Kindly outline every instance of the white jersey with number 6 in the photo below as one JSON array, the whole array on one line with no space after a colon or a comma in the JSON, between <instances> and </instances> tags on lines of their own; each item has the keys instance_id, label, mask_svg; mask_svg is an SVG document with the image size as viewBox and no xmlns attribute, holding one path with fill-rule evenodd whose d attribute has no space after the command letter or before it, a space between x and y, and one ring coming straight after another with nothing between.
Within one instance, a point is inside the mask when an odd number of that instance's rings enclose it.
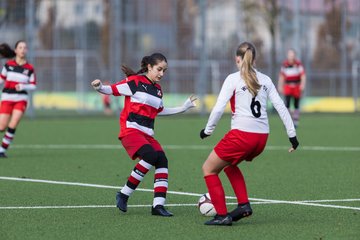
<instances>
[{"instance_id":1,"label":"white jersey with number 6","mask_svg":"<svg viewBox=\"0 0 360 240\"><path fill-rule=\"evenodd\" d=\"M293 122L289 113L270 78L264 74L256 71L257 78L261 86L255 99L248 90L244 81L240 75L239 71L232 74L228 75L224 82L216 103L209 117L205 130L206 134L211 135L215 128L225 109L227 103L230 101L232 113L231 129L237 129L248 132L257 133L269 133L269 127L267 111L267 101L269 99L277 111L286 128L288 137L292 137L296 136L296 133Z\"/></svg>"}]
</instances>

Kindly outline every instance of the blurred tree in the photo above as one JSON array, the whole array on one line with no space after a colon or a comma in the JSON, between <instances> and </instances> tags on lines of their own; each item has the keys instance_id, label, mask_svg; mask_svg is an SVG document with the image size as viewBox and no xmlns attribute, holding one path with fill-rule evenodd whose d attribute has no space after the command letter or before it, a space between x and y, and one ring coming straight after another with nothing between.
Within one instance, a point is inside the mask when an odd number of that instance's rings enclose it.
<instances>
[{"instance_id":1,"label":"blurred tree","mask_svg":"<svg viewBox=\"0 0 360 240\"><path fill-rule=\"evenodd\" d=\"M53 27L55 26L55 22L56 18L55 10L54 6L50 6L52 7L49 7L47 13L48 17L47 18L47 22L41 26L40 26L38 34L41 45L43 49L53 49Z\"/></svg>"},{"instance_id":2,"label":"blurred tree","mask_svg":"<svg viewBox=\"0 0 360 240\"><path fill-rule=\"evenodd\" d=\"M244 35L244 39L241 39L242 42L243 40L252 42L255 46L257 50L258 56L263 55L263 41L259 36L257 28L259 17L253 17L255 16L259 16L260 3L258 1L250 0L242 0L241 2L240 9L242 17L240 21L243 26L244 31L242 34ZM261 68L265 67L266 65L266 59L262 57L258 57L256 61L256 65ZM233 52L232 50L232 55L230 56L233 56Z\"/></svg>"},{"instance_id":3,"label":"blurred tree","mask_svg":"<svg viewBox=\"0 0 360 240\"><path fill-rule=\"evenodd\" d=\"M181 51L178 51L177 54L179 59L187 58L192 55L193 51L191 50L193 46L194 30L193 23L195 18L198 13L198 6L194 0L176 0L177 8L176 16L178 27L177 25L177 30L176 37L177 45L182 47Z\"/></svg>"},{"instance_id":4,"label":"blurred tree","mask_svg":"<svg viewBox=\"0 0 360 240\"><path fill-rule=\"evenodd\" d=\"M276 38L278 23L278 19L280 12L280 8L277 0L268 0L260 2L260 9L267 25L271 38L270 60L270 75L273 80L276 80L277 78L278 69L276 55Z\"/></svg>"},{"instance_id":5,"label":"blurred tree","mask_svg":"<svg viewBox=\"0 0 360 240\"><path fill-rule=\"evenodd\" d=\"M343 21L342 16L341 6L337 0L325 0L326 5L328 10L325 14L325 18L324 22L319 27L317 35L317 43L314 55L313 67L319 69L323 70L328 69L339 69L341 65L341 61L339 61L341 54L342 49L341 47L342 41L341 22ZM347 22L347 27L350 24Z\"/></svg>"},{"instance_id":6,"label":"blurred tree","mask_svg":"<svg viewBox=\"0 0 360 240\"><path fill-rule=\"evenodd\" d=\"M269 74L273 80L277 79L277 75L278 69L276 55L276 45L278 22L278 18L280 14L280 7L277 0L266 0L262 1L252 0L242 0L241 9L242 9L243 19L242 19L245 29L245 35L248 40L253 42L257 48L259 53L261 53L263 46L263 42L260 38L257 33L257 27L259 19L258 17L262 18L269 32L271 41L270 54L269 70L270 70ZM266 59L264 58L258 58L257 64L264 67Z\"/></svg>"},{"instance_id":7,"label":"blurred tree","mask_svg":"<svg viewBox=\"0 0 360 240\"><path fill-rule=\"evenodd\" d=\"M111 8L110 4L110 0L103 0L104 21L103 25L101 29L101 52L102 60L107 68L108 66L109 68L109 56L110 36L110 8Z\"/></svg>"},{"instance_id":8,"label":"blurred tree","mask_svg":"<svg viewBox=\"0 0 360 240\"><path fill-rule=\"evenodd\" d=\"M20 25L24 25L26 22L26 17L25 12L26 2L23 0L13 0L11 1L6 1L5 7L5 11L6 17L5 16L6 21L14 23Z\"/></svg>"}]
</instances>

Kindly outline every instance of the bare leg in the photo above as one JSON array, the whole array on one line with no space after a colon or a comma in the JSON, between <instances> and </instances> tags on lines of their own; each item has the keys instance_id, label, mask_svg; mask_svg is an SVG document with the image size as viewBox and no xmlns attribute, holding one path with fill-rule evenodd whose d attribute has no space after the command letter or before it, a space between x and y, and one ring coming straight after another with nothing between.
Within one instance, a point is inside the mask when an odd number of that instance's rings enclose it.
<instances>
[{"instance_id":1,"label":"bare leg","mask_svg":"<svg viewBox=\"0 0 360 240\"><path fill-rule=\"evenodd\" d=\"M0 130L1 132L5 130L7 127L10 120L11 115L9 114L0 114Z\"/></svg>"},{"instance_id":2,"label":"bare leg","mask_svg":"<svg viewBox=\"0 0 360 240\"><path fill-rule=\"evenodd\" d=\"M0 127L4 127L0 129L6 129L6 125L4 124L7 120L8 124L8 126L5 134L2 140L0 151L2 157L6 157L5 153L8 148L10 145L14 137L16 128L18 125L24 113L22 111L14 109L11 118L10 115L0 116L0 120L3 125L0 126ZM2 116L2 120L1 118Z\"/></svg>"},{"instance_id":3,"label":"bare leg","mask_svg":"<svg viewBox=\"0 0 360 240\"><path fill-rule=\"evenodd\" d=\"M15 129L18 125L24 114L25 113L19 110L15 109L14 111L13 109L12 115L10 121L8 125L8 127Z\"/></svg>"}]
</instances>

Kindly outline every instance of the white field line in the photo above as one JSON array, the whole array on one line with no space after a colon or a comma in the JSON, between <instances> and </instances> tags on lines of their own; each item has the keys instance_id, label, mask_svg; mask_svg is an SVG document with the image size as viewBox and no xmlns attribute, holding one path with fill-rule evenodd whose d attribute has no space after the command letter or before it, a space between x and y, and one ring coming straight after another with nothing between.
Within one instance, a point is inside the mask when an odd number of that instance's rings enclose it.
<instances>
[{"instance_id":1,"label":"white field line","mask_svg":"<svg viewBox=\"0 0 360 240\"><path fill-rule=\"evenodd\" d=\"M319 204L315 201L325 202L327 200L318 200L296 201L270 200L270 199L248 198L252 201L260 202L256 204L268 203L279 204L290 204L299 205L314 206L330 208L345 209L360 210L360 207L352 207L335 205ZM110 189L121 189L120 187L114 186L82 183L74 182L53 181L47 180L32 179L20 178L8 177L0 176L0 180L20 181L27 182L32 182L52 184L65 185L79 186L90 187ZM202 194L185 192L172 191L168 191L169 194L183 195L190 196L198 196L196 197L202 196ZM360 201L360 199L339 199L337 200L328 200L331 202L343 202L356 201ZM146 189L138 188L137 191L150 192L154 191L150 189ZM237 199L234 197L226 196L227 199Z\"/></svg>"},{"instance_id":2,"label":"white field line","mask_svg":"<svg viewBox=\"0 0 360 240\"><path fill-rule=\"evenodd\" d=\"M0 210L13 210L34 209L74 209L97 208L116 208L116 205L76 205L74 206L0 206ZM252 205L277 204L285 203L287 204L292 202L285 201L269 200L271 201L257 202L251 202ZM198 205L195 203L184 203L180 204L166 204L167 207L182 207L186 206L195 207ZM310 205L313 206L327 207L338 208L342 208L356 210L360 210L355 208L355 209L351 207L331 205L321 205L317 204L319 205ZM145 204L140 204L136 205L128 205L129 208L142 208L149 207L149 208L153 205ZM227 205L237 205L237 203L229 203L228 201ZM312 200L315 201L330 201L328 200ZM306 202L295 201L295 203L304 203ZM340 199L338 200L333 200L339 202L344 201ZM346 201L351 200L355 200L353 199L343 199ZM300 204L303 205L309 205L307 204Z\"/></svg>"},{"instance_id":3,"label":"white field line","mask_svg":"<svg viewBox=\"0 0 360 240\"><path fill-rule=\"evenodd\" d=\"M119 144L113 144L115 145L107 144L78 144L74 145L68 144L32 144L26 145L18 144L14 144L11 148L24 149L49 149L47 150L56 149L67 149L88 150L111 149L122 149L123 147ZM300 146L298 150L313 151L349 151L356 152L360 151L360 147L352 147L330 146ZM165 145L163 146L165 149L176 150L207 150L215 147L211 145ZM288 150L290 146L266 146L266 150L271 150L275 151L282 150Z\"/></svg>"},{"instance_id":4,"label":"white field line","mask_svg":"<svg viewBox=\"0 0 360 240\"><path fill-rule=\"evenodd\" d=\"M73 206L13 206L1 207L0 205L0 210L10 210L29 209L73 209L92 208L116 208L116 205L81 205L75 206L77 205ZM166 204L167 207L175 207L192 206L196 208L197 204L190 203L192 204ZM128 205L129 208L142 208L149 207L149 208L153 205L139 204L137 205ZM227 205L237 205L237 203L227 203ZM253 203L251 204L255 204L257 203Z\"/></svg>"},{"instance_id":5,"label":"white field line","mask_svg":"<svg viewBox=\"0 0 360 240\"><path fill-rule=\"evenodd\" d=\"M323 202L353 202L360 201L360 199L329 199L327 200L303 200L299 202L313 203L312 202L318 203ZM295 202L297 202L296 200Z\"/></svg>"},{"instance_id":6,"label":"white field line","mask_svg":"<svg viewBox=\"0 0 360 240\"><path fill-rule=\"evenodd\" d=\"M261 201L262 201L270 203L281 204L281 203L288 204L300 205L313 206L323 207L328 208L347 209L356 210L360 211L360 207L351 207L347 206L335 205L322 204L314 203L314 200L312 203L304 201L286 201L278 200L260 199L256 198L252 200ZM346 199L344 200L349 200L347 199ZM324 201L322 200L321 200L319 201ZM339 200L338 201L339 203Z\"/></svg>"},{"instance_id":7,"label":"white field line","mask_svg":"<svg viewBox=\"0 0 360 240\"><path fill-rule=\"evenodd\" d=\"M0 176L0 180L20 181L25 182L30 182L45 183L49 184L66 185L77 186L90 187L99 188L112 189L116 189L120 190L122 188L118 186L103 185L97 184L88 184L86 183L72 182L56 181L48 180L32 179L22 178L8 177ZM201 194L183 192L172 191L168 191L168 193L178 195L196 196L198 197L203 195ZM150 189L137 188L136 191L149 192L154 192L152 191L154 190Z\"/></svg>"},{"instance_id":8,"label":"white field line","mask_svg":"<svg viewBox=\"0 0 360 240\"><path fill-rule=\"evenodd\" d=\"M12 210L31 209L74 209L95 208L116 208L116 205L75 205L73 206L0 206L0 210ZM166 204L167 207L185 207L183 206L197 207L198 203L182 203L180 204ZM266 201L262 202L251 202L251 205L260 205L269 204L284 203L281 201L272 201L264 202ZM136 205L128 205L129 208L141 208L150 207L153 205L145 204L138 204ZM320 201L318 202L329 201L327 202L335 201L339 202L351 200L360 200L360 199L341 199L337 200L311 200L314 201ZM230 203L228 202L225 204L230 205L237 205L237 203Z\"/></svg>"}]
</instances>

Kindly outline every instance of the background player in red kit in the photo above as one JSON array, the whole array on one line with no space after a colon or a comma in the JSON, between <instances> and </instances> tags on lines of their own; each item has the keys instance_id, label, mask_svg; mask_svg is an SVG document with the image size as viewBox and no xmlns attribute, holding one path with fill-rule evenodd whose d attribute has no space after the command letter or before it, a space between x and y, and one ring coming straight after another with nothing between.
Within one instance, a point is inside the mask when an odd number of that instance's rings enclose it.
<instances>
[{"instance_id":1,"label":"background player in red kit","mask_svg":"<svg viewBox=\"0 0 360 240\"><path fill-rule=\"evenodd\" d=\"M0 83L4 83L4 85L1 96L0 119L0 132L7 130L2 140L0 151L0 157L6 157L5 153L12 141L14 137L16 129L26 109L28 101L28 90L36 90L36 79L33 66L26 61L27 46L25 42L20 40L15 45L15 50L11 49L8 44L4 43L0 45L0 55L5 58L12 58L5 63L0 75Z\"/></svg>"},{"instance_id":2,"label":"background player in red kit","mask_svg":"<svg viewBox=\"0 0 360 240\"><path fill-rule=\"evenodd\" d=\"M119 138L130 157L133 159L139 158L140 160L136 165L124 187L116 195L117 206L122 212L127 212L127 202L129 197L134 191L152 166L155 166L154 189L154 197L152 209L152 215L156 215L169 217L174 215L164 208L168 186L168 161L164 152L158 141L153 138L154 132L154 121L157 115L170 115L183 112L195 106L194 102L196 99L191 96L181 107L169 108L164 108L162 99L163 95L161 87L158 83L160 81L168 67L166 57L159 53L155 53L150 56L145 56L141 62L141 68L137 73L125 66L121 67L127 78L113 85L102 85L101 81L97 79L92 82L94 89L101 93L110 95L121 96L125 96L125 100L124 107L120 116L120 131Z\"/></svg>"},{"instance_id":3,"label":"background player in red kit","mask_svg":"<svg viewBox=\"0 0 360 240\"><path fill-rule=\"evenodd\" d=\"M300 100L303 90L304 92L306 81L306 76L304 68L300 60L296 59L296 54L293 49L289 49L287 53L287 60L284 61L281 67L278 83L278 91L285 96L285 105L289 110L294 122L296 128L299 122L300 108ZM290 109L290 105L291 99L293 99L294 109L292 112Z\"/></svg>"},{"instance_id":4,"label":"background player in red kit","mask_svg":"<svg viewBox=\"0 0 360 240\"><path fill-rule=\"evenodd\" d=\"M218 122L222 115L228 101L230 101L232 113L231 129L215 147L208 157L202 167L205 180L212 202L216 210L217 214L214 218L204 223L207 225L232 225L232 221L236 221L253 213L248 199L245 181L240 169L236 166L243 160L250 161L261 153L264 149L266 144L269 131L269 126L266 108L268 99L272 102L286 128L287 134L292 145L288 152L294 151L298 145L295 128L290 115L274 86L270 78L254 69L254 64L256 53L255 48L250 42L243 42L238 48L236 52L236 63L239 71L229 75L225 80L214 107L209 117L206 127L200 133L200 137L203 138L210 136L213 132ZM229 179L238 201L238 207L229 214L226 207L224 190L222 184L218 175L223 169Z\"/></svg>"}]
</instances>

